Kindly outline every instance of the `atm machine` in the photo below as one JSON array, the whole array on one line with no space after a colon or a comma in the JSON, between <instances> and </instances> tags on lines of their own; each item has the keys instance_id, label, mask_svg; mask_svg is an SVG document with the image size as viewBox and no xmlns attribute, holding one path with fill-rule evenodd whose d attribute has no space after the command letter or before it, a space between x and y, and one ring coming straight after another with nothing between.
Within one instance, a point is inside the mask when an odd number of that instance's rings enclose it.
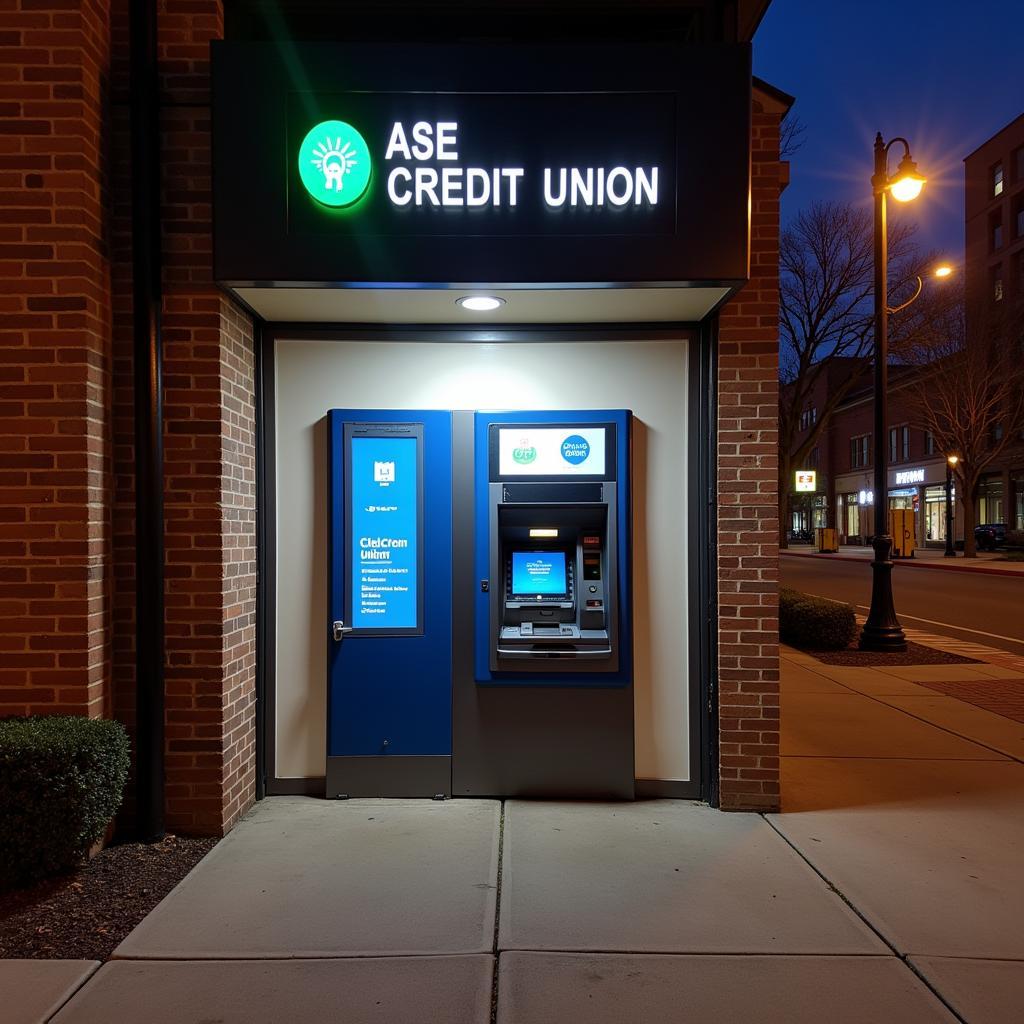
<instances>
[{"instance_id":1,"label":"atm machine","mask_svg":"<svg viewBox=\"0 0 1024 1024\"><path fill-rule=\"evenodd\" d=\"M498 413L454 414L454 465L473 465L472 483L455 472L455 536L461 535L459 520L467 507L473 507L475 544L473 609L460 618L457 597L454 622L474 621L473 659L463 646L455 649L453 702L453 794L630 799L634 793L630 501L631 414L623 409ZM456 582L457 595L470 589Z\"/></svg>"}]
</instances>

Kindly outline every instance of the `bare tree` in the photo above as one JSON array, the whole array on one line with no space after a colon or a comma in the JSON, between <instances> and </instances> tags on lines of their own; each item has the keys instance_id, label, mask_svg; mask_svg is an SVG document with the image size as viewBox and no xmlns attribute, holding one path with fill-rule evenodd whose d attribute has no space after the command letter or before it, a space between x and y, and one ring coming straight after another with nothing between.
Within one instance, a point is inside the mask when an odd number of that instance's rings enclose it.
<instances>
[{"instance_id":1,"label":"bare tree","mask_svg":"<svg viewBox=\"0 0 1024 1024\"><path fill-rule=\"evenodd\" d=\"M791 111L783 119L780 126L780 149L779 156L781 160L786 160L793 156L805 143L806 127Z\"/></svg>"},{"instance_id":2,"label":"bare tree","mask_svg":"<svg viewBox=\"0 0 1024 1024\"><path fill-rule=\"evenodd\" d=\"M1024 431L1024 302L1007 299L999 302L958 290L946 300L928 304L917 316L914 331L902 344L902 359L922 367L907 395L918 423L933 434L938 451L959 456L954 472L963 513L965 557L976 557L975 512L981 476Z\"/></svg>"},{"instance_id":3,"label":"bare tree","mask_svg":"<svg viewBox=\"0 0 1024 1024\"><path fill-rule=\"evenodd\" d=\"M873 228L870 210L843 203L816 203L800 214L783 230L780 243L780 375L778 487L779 501L780 547L787 546L786 517L794 470L804 467L807 457L820 440L834 409L866 378L872 344ZM915 225L906 222L890 225L889 250L892 294L900 296L919 271L921 261L914 243ZM839 379L829 379L829 370L836 360L845 360L846 373ZM891 333L895 339L899 333L898 318L893 319ZM815 421L809 422L803 413L815 408Z\"/></svg>"}]
</instances>

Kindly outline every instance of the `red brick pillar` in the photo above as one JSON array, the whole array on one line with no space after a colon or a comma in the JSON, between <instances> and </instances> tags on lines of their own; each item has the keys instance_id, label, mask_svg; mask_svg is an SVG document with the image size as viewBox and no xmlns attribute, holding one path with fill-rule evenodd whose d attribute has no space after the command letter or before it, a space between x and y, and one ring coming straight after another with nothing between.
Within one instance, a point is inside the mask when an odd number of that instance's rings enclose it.
<instances>
[{"instance_id":1,"label":"red brick pillar","mask_svg":"<svg viewBox=\"0 0 1024 1024\"><path fill-rule=\"evenodd\" d=\"M779 200L780 188L779 137L780 112L767 112L755 95L752 134L751 274L749 282L720 316L718 391L718 501L720 798L722 809L772 810L779 807L779 669L777 593L778 547L777 453Z\"/></svg>"},{"instance_id":2,"label":"red brick pillar","mask_svg":"<svg viewBox=\"0 0 1024 1024\"><path fill-rule=\"evenodd\" d=\"M3 5L0 38L0 346L0 714L64 712L97 716L108 711L110 555L109 272L104 210L103 149L106 83L109 73L109 11L104 0L11 0Z\"/></svg>"},{"instance_id":3,"label":"red brick pillar","mask_svg":"<svg viewBox=\"0 0 1024 1024\"><path fill-rule=\"evenodd\" d=\"M222 835L253 800L255 782L254 682L255 668L255 416L252 323L213 285L209 43L223 31L221 4L215 0L167 0L160 7L161 144L165 433L166 659L166 734L167 828L173 831ZM119 716L131 720L134 706L134 510L133 505L131 268L128 139L127 49L120 48L113 111L116 191L114 197L115 282L116 502L114 515L117 562L115 680ZM126 45L127 24L120 12L115 21L115 39Z\"/></svg>"},{"instance_id":4,"label":"red brick pillar","mask_svg":"<svg viewBox=\"0 0 1024 1024\"><path fill-rule=\"evenodd\" d=\"M212 225L209 42L224 32L220 0L167 0L160 17L163 146L165 406L165 505L167 521L167 750L168 828L216 834L227 830L254 798L255 551L255 426L254 367L251 322L212 284Z\"/></svg>"}]
</instances>

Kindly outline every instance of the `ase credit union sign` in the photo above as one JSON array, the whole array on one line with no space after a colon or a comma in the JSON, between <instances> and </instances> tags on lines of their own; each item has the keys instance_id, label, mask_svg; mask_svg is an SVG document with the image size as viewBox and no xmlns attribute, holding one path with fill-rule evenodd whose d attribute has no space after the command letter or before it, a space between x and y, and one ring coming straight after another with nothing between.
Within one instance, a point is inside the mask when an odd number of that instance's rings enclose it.
<instances>
[{"instance_id":1,"label":"ase credit union sign","mask_svg":"<svg viewBox=\"0 0 1024 1024\"><path fill-rule=\"evenodd\" d=\"M397 208L406 206L444 208L518 207L523 190L540 187L544 204L552 210L567 206L584 208L657 206L659 200L659 166L544 166L538 169L540 181L528 181L525 166L473 166L462 162L459 150L459 123L455 121L417 121L411 124L396 120L391 126L381 161L388 201ZM330 207L348 207L365 196L374 170L375 158L365 137L356 127L342 120L329 120L316 124L304 137L298 151L298 170L304 188L315 201Z\"/></svg>"}]
</instances>

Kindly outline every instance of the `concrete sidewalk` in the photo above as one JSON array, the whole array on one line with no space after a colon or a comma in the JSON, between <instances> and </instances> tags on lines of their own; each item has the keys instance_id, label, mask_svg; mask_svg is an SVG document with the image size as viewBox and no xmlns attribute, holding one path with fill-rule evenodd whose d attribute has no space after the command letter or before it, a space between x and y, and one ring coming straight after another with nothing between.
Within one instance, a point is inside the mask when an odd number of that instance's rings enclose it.
<instances>
[{"instance_id":1,"label":"concrete sidewalk","mask_svg":"<svg viewBox=\"0 0 1024 1024\"><path fill-rule=\"evenodd\" d=\"M978 552L976 558L964 559L962 551L958 551L955 558L946 558L943 548L917 548L912 558L897 558L893 560L898 567L943 569L948 571L973 572L1024 577L1024 562L1002 561L1006 554L1004 551L988 552ZM854 561L871 561L874 557L873 549L866 546L841 546L837 553L819 553L810 545L792 545L778 552L782 556L813 558L825 560Z\"/></svg>"},{"instance_id":2,"label":"concrete sidewalk","mask_svg":"<svg viewBox=\"0 0 1024 1024\"><path fill-rule=\"evenodd\" d=\"M107 965L51 965L53 996L40 990L34 1013L13 1019L79 1024L216 1020L228 1024L334 1021L536 1024L577 1019L602 1024L672 1020L754 1024L910 1024L957 1021L998 1024L1018 1019L1024 1000L1024 889L1024 725L929 687L963 684L972 692L1024 683L1024 660L996 654L981 664L880 669L828 667L805 654L783 652L783 814L728 814L677 800L606 804L466 800L329 802L302 798L270 798L259 805L128 937Z\"/></svg>"}]
</instances>

